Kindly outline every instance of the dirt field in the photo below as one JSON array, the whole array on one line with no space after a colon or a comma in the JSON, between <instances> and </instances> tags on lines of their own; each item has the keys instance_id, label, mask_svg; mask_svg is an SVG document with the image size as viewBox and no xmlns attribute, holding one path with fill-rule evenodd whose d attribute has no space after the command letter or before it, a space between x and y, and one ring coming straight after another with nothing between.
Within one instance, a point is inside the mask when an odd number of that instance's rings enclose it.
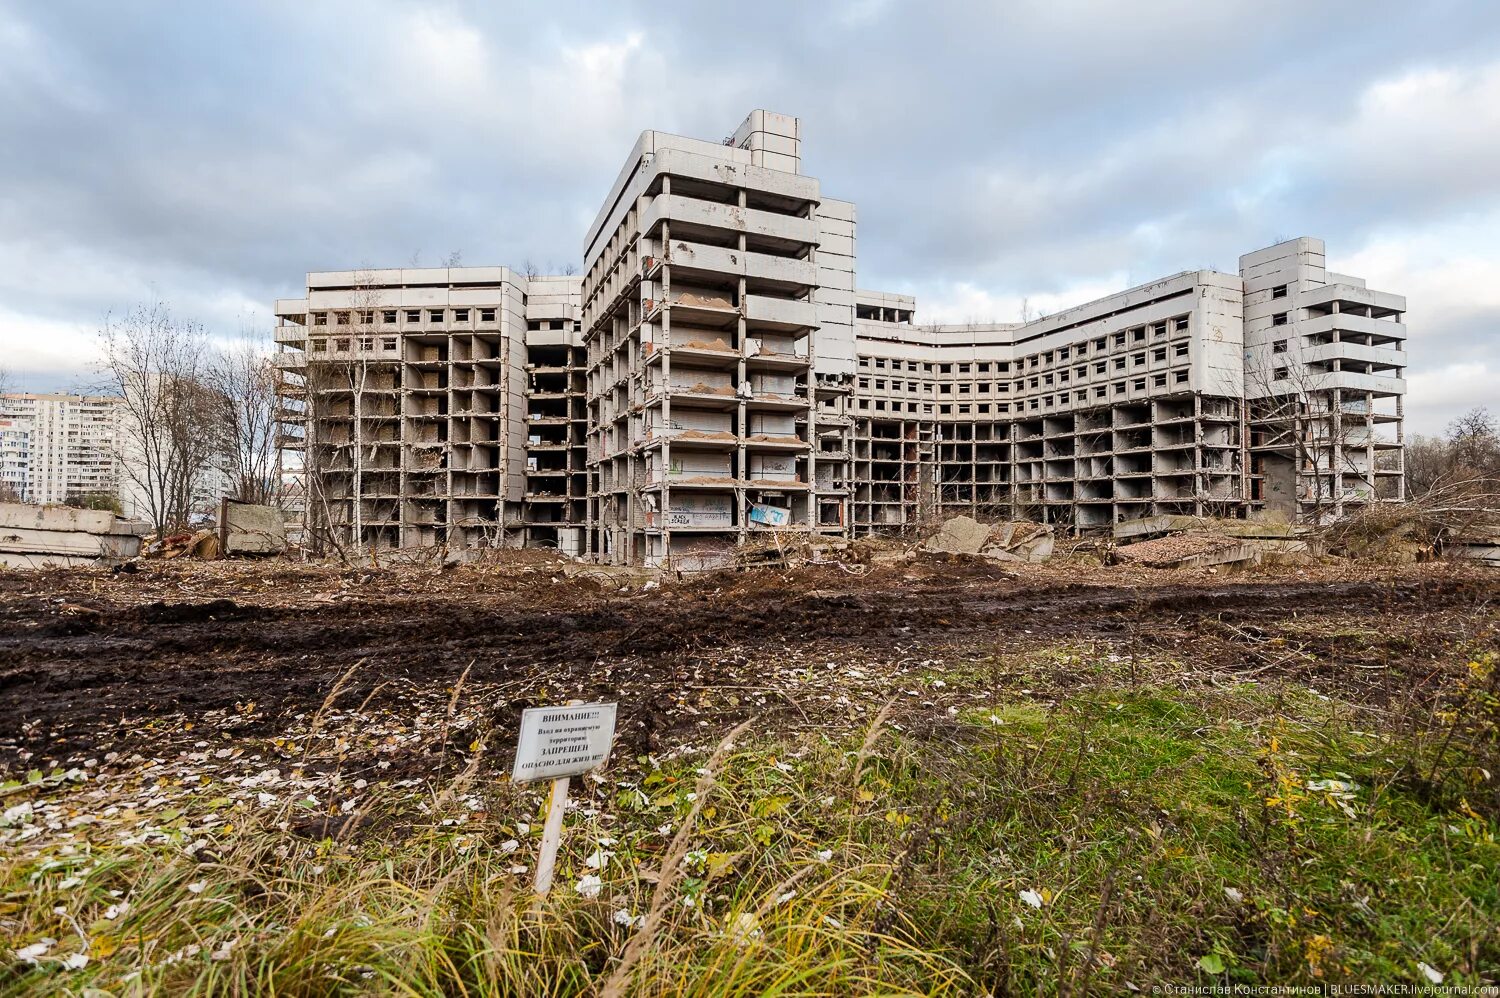
<instances>
[{"instance_id":1,"label":"dirt field","mask_svg":"<svg viewBox=\"0 0 1500 998\"><path fill-rule=\"evenodd\" d=\"M628 751L654 750L682 735L720 731L753 714L783 729L858 722L865 705L850 702L864 685L882 694L903 672L985 665L999 686L1013 678L1031 691L1086 682L1063 666L1013 675L1015 661L1030 650L1076 644L1181 661L1183 681L1292 678L1360 703L1417 693L1435 681L1437 651L1456 642L1495 639L1500 582L1493 574L1449 565L1281 569L1238 575L1071 566L999 566L982 561L929 558L855 576L836 568L710 577L665 585L606 574L567 577L558 564L539 562L448 570L348 571L289 565L146 565L134 573L79 571L0 574L0 756L6 769L60 764L109 751L150 750L199 741L207 727L237 738L275 736L317 710L341 679L339 702L375 714L446 712L461 676L464 711L448 741L466 746L480 729L509 739L521 707L575 697L621 701L621 737ZM931 692L898 707L898 713L939 723L950 702ZM421 771L444 747L421 742L395 760L402 771Z\"/></svg>"},{"instance_id":2,"label":"dirt field","mask_svg":"<svg viewBox=\"0 0 1500 998\"><path fill-rule=\"evenodd\" d=\"M357 571L283 563L143 563L131 571L0 572L0 932L0 993L203 993L602 994L623 973L637 994L1121 994L1167 983L1491 982L1500 958L1496 886L1500 710L1500 576L1472 566L1343 563L1230 574L1055 561L1035 567L927 554L884 564L663 579L516 555L497 565ZM619 701L616 748L607 767L572 782L559 874L544 912L528 898L547 788L508 780L521 708L575 699Z\"/></svg>"}]
</instances>

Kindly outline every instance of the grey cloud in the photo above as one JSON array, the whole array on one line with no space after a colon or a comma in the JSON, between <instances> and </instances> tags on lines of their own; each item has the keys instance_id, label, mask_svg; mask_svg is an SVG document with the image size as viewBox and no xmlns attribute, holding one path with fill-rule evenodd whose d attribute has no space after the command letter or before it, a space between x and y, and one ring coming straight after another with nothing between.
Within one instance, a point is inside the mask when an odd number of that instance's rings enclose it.
<instances>
[{"instance_id":1,"label":"grey cloud","mask_svg":"<svg viewBox=\"0 0 1500 998\"><path fill-rule=\"evenodd\" d=\"M1497 204L1496 133L1433 108L1429 130L1359 103L1373 83L1428 69L1473 78L1498 51L1500 6L1478 0L1424 3L1278 0L1091 2L764 3L732 9L680 1L530 6L523 18L502 4L377 2L104 5L56 0L0 10L0 301L43 319L91 325L124 296L158 294L214 323L234 323L243 304L296 292L306 269L432 261L459 249L467 263L577 260L584 229L636 133L649 126L713 138L727 133L750 107L766 106L803 116L806 164L830 195L859 203L861 284L919 291L960 280L1000 296L1048 293L1123 272L1135 281L1203 265L1232 270L1238 253L1292 234L1323 235L1336 262L1376 230L1435 223ZM1486 335L1482 326L1450 322L1427 340L1416 366L1459 355Z\"/></svg>"}]
</instances>

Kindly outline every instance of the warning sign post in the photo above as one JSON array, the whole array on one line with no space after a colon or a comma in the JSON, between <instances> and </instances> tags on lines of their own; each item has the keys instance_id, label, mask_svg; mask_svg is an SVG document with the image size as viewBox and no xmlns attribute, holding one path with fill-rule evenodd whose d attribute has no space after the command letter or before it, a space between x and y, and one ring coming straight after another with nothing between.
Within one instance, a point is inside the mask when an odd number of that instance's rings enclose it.
<instances>
[{"instance_id":1,"label":"warning sign post","mask_svg":"<svg viewBox=\"0 0 1500 998\"><path fill-rule=\"evenodd\" d=\"M550 889L560 840L570 778L593 770L606 762L611 752L618 704L570 704L563 706L525 709L522 714L519 739L512 779L518 783L549 779L553 780L537 863L535 890L538 895L545 895Z\"/></svg>"}]
</instances>

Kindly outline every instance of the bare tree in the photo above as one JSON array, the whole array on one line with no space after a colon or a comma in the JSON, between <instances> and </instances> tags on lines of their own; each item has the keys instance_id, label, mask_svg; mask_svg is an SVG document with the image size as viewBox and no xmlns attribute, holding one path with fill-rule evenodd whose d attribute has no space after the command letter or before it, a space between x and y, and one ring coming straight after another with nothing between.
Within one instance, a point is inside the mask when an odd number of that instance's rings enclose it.
<instances>
[{"instance_id":1,"label":"bare tree","mask_svg":"<svg viewBox=\"0 0 1500 998\"><path fill-rule=\"evenodd\" d=\"M1495 419L1485 407L1477 407L1450 422L1445 437L1416 436L1407 443L1405 465L1407 492L1412 498L1420 498L1437 489L1450 489L1456 481L1490 482L1493 491L1500 491L1500 432Z\"/></svg>"},{"instance_id":2,"label":"bare tree","mask_svg":"<svg viewBox=\"0 0 1500 998\"><path fill-rule=\"evenodd\" d=\"M1454 464L1484 474L1500 474L1500 435L1497 431L1496 419L1485 407L1481 406L1470 410L1450 423L1447 430L1448 442Z\"/></svg>"},{"instance_id":3,"label":"bare tree","mask_svg":"<svg viewBox=\"0 0 1500 998\"><path fill-rule=\"evenodd\" d=\"M1313 523L1322 523L1328 515L1342 515L1345 496L1339 484L1346 473L1373 482L1375 468L1361 468L1355 456L1365 451L1364 443L1351 443L1352 427L1365 425L1366 414L1340 402L1334 392L1323 387L1320 372L1294 360L1271 370L1259 369L1246 371L1246 388L1254 390L1249 406L1254 446L1263 452L1290 460L1297 513L1303 504L1310 505Z\"/></svg>"},{"instance_id":4,"label":"bare tree","mask_svg":"<svg viewBox=\"0 0 1500 998\"><path fill-rule=\"evenodd\" d=\"M1415 435L1406 442L1405 464L1406 490L1408 495L1415 498L1425 495L1447 477L1452 465L1452 454L1448 442L1441 438Z\"/></svg>"},{"instance_id":5,"label":"bare tree","mask_svg":"<svg viewBox=\"0 0 1500 998\"><path fill-rule=\"evenodd\" d=\"M266 335L247 331L239 341L217 351L207 366L206 381L218 404L222 438L224 442L223 469L228 480L228 495L243 502L261 504L279 504L281 492L276 460L277 406L277 372L269 355L269 347Z\"/></svg>"},{"instance_id":6,"label":"bare tree","mask_svg":"<svg viewBox=\"0 0 1500 998\"><path fill-rule=\"evenodd\" d=\"M1323 522L1326 504L1334 498L1324 484L1333 464L1332 439L1334 429L1326 395L1316 387L1304 364L1288 364L1273 370L1255 369L1246 372L1247 388L1253 389L1255 396L1249 404L1253 445L1265 455L1287 461L1290 470L1293 512L1300 513L1302 504L1310 499L1314 524ZM1302 486L1311 479L1310 493Z\"/></svg>"},{"instance_id":7,"label":"bare tree","mask_svg":"<svg viewBox=\"0 0 1500 998\"><path fill-rule=\"evenodd\" d=\"M333 548L346 559L350 548L357 550L365 544L365 501L366 469L378 442L366 439L371 427L366 415L372 362L379 338L376 320L381 304L381 294L370 274L359 274L348 307L334 311L332 335L311 340L306 372L307 409L304 436L304 485L308 537L314 549Z\"/></svg>"},{"instance_id":8,"label":"bare tree","mask_svg":"<svg viewBox=\"0 0 1500 998\"><path fill-rule=\"evenodd\" d=\"M101 392L121 398L123 421L120 458L124 484L159 534L188 525L221 445L218 400L205 384L206 338L200 325L175 318L166 305L159 303L134 309L119 318L107 317L99 334L103 359Z\"/></svg>"}]
</instances>

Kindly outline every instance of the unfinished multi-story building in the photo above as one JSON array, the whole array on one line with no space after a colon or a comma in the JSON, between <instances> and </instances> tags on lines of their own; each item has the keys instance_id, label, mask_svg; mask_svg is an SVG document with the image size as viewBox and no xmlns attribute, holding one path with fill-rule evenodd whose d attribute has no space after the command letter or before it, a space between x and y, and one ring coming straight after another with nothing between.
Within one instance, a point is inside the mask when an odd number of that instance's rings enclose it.
<instances>
[{"instance_id":1,"label":"unfinished multi-story building","mask_svg":"<svg viewBox=\"0 0 1500 998\"><path fill-rule=\"evenodd\" d=\"M1405 297L1369 289L1362 279L1327 271L1323 240L1301 237L1240 257L1244 294L1243 330L1251 476L1249 498L1254 504L1317 520L1344 514L1346 506L1404 495Z\"/></svg>"},{"instance_id":2,"label":"unfinished multi-story building","mask_svg":"<svg viewBox=\"0 0 1500 998\"><path fill-rule=\"evenodd\" d=\"M586 496L581 348L576 315L579 281L570 277L528 278L505 268L431 268L309 273L306 298L277 301L276 362L282 373L282 447L291 471L302 482L308 539L359 548L426 547L553 546L580 553Z\"/></svg>"},{"instance_id":3,"label":"unfinished multi-story building","mask_svg":"<svg viewBox=\"0 0 1500 998\"><path fill-rule=\"evenodd\" d=\"M1240 515L1246 503L1239 282L1225 275L1188 272L1026 324L921 327L911 324L915 302L890 295L860 295L858 379L855 392L855 528L877 530L954 512L1031 518L1082 531L1139 516L1168 513Z\"/></svg>"},{"instance_id":4,"label":"unfinished multi-story building","mask_svg":"<svg viewBox=\"0 0 1500 998\"><path fill-rule=\"evenodd\" d=\"M914 297L856 290L856 208L823 195L818 181L801 173L801 123L793 117L756 110L722 143L645 131L632 149L585 238L583 278L522 278L503 268L308 275L308 299L278 303L292 405L290 435L323 483L307 492L349 538L380 545L544 544L607 562L694 568L725 563L750 537L790 530L850 536L909 528L952 513L1034 518L1082 533L1153 513L1242 516L1266 510L1322 518L1400 492L1405 300L1325 270L1321 241L1298 239L1242 256L1239 274L1188 271L1030 322L921 326Z\"/></svg>"},{"instance_id":5,"label":"unfinished multi-story building","mask_svg":"<svg viewBox=\"0 0 1500 998\"><path fill-rule=\"evenodd\" d=\"M594 475L587 551L608 561L690 566L721 561L725 551L757 529L843 530L844 484L819 470L817 394L835 395L842 386L821 387L816 371L825 355L846 366L852 354L853 207L822 199L817 181L800 174L800 139L795 118L757 110L722 144L647 131L639 138L588 234L585 246L583 322L588 350L589 462ZM826 269L819 250L826 244L831 258Z\"/></svg>"}]
</instances>

